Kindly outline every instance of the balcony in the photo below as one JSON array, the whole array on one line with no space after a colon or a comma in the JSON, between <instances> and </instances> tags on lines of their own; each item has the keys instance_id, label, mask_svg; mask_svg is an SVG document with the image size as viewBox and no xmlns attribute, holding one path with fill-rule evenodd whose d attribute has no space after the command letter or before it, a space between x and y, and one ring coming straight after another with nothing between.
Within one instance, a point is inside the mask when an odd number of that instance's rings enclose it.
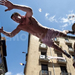
<instances>
[{"instance_id":1,"label":"balcony","mask_svg":"<svg viewBox=\"0 0 75 75\"><path fill-rule=\"evenodd\" d=\"M73 43L68 40L65 40L65 42L67 45L71 45Z\"/></svg>"},{"instance_id":2,"label":"balcony","mask_svg":"<svg viewBox=\"0 0 75 75\"><path fill-rule=\"evenodd\" d=\"M74 51L74 49L72 48L68 48L69 52L73 53Z\"/></svg>"},{"instance_id":3,"label":"balcony","mask_svg":"<svg viewBox=\"0 0 75 75\"><path fill-rule=\"evenodd\" d=\"M60 73L60 75L71 75L71 73L67 73L63 72L65 73Z\"/></svg>"},{"instance_id":4,"label":"balcony","mask_svg":"<svg viewBox=\"0 0 75 75\"><path fill-rule=\"evenodd\" d=\"M62 64L66 64L67 60L66 62L66 59L57 59L57 62Z\"/></svg>"},{"instance_id":5,"label":"balcony","mask_svg":"<svg viewBox=\"0 0 75 75\"><path fill-rule=\"evenodd\" d=\"M39 60L44 62L48 62L49 61L47 57L45 56L47 55L40 55L40 56Z\"/></svg>"},{"instance_id":6,"label":"balcony","mask_svg":"<svg viewBox=\"0 0 75 75\"><path fill-rule=\"evenodd\" d=\"M41 70L39 74L40 75L51 75L51 71L49 71Z\"/></svg>"},{"instance_id":7,"label":"balcony","mask_svg":"<svg viewBox=\"0 0 75 75\"><path fill-rule=\"evenodd\" d=\"M39 45L39 49L47 50L47 45L46 45L43 43L42 43Z\"/></svg>"}]
</instances>

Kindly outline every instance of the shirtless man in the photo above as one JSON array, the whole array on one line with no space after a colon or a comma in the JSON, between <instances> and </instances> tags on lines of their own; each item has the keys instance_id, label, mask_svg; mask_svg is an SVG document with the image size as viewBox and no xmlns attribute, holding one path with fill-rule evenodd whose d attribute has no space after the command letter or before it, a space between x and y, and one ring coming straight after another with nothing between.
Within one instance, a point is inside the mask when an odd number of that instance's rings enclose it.
<instances>
[{"instance_id":1,"label":"shirtless man","mask_svg":"<svg viewBox=\"0 0 75 75\"><path fill-rule=\"evenodd\" d=\"M9 9L4 10L6 11L14 9L19 9L27 13L26 14L25 16L22 16L18 13L13 13L11 17L11 19L18 23L19 23L19 24L16 29L15 29L11 32L7 32L3 30L3 26L1 29L0 27L0 32L9 37L13 37L14 36L22 30L25 31L29 32L29 33L34 35L41 39L41 41L47 45L47 46L52 47L66 55L68 58L72 58L71 57L68 53L64 51L55 44L54 43L52 39L56 37L62 37L66 38L64 37L71 38L73 37L69 36L68 36L64 33L63 32L52 29L47 28L42 26L33 16L32 18L33 13L32 9L30 7L26 6L13 4L13 3L7 0L1 0L0 3L0 5L3 5L7 7ZM73 39L75 38L74 36Z\"/></svg>"}]
</instances>

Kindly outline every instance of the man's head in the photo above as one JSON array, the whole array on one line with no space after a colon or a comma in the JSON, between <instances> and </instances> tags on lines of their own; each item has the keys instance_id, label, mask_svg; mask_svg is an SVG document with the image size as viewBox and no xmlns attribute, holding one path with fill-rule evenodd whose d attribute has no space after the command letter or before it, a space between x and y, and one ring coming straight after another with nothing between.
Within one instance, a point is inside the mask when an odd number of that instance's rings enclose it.
<instances>
[{"instance_id":1,"label":"man's head","mask_svg":"<svg viewBox=\"0 0 75 75\"><path fill-rule=\"evenodd\" d=\"M21 22L21 18L22 18L20 14L16 12L14 12L11 16L11 20L12 18L15 22L20 23Z\"/></svg>"}]
</instances>

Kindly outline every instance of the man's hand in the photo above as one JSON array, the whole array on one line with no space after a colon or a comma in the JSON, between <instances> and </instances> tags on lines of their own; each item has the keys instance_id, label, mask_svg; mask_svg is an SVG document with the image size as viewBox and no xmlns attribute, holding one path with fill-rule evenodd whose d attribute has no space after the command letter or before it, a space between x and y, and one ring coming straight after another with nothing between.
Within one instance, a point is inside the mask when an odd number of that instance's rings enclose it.
<instances>
[{"instance_id":1,"label":"man's hand","mask_svg":"<svg viewBox=\"0 0 75 75\"><path fill-rule=\"evenodd\" d=\"M3 27L0 28L0 33L3 32Z\"/></svg>"},{"instance_id":2,"label":"man's hand","mask_svg":"<svg viewBox=\"0 0 75 75\"><path fill-rule=\"evenodd\" d=\"M69 32L69 30L64 30L63 33L68 34Z\"/></svg>"},{"instance_id":3,"label":"man's hand","mask_svg":"<svg viewBox=\"0 0 75 75\"><path fill-rule=\"evenodd\" d=\"M9 2L11 1L5 0L0 0L0 5L3 5L7 7L9 9L4 10L7 11L12 10L14 6L13 3Z\"/></svg>"}]
</instances>

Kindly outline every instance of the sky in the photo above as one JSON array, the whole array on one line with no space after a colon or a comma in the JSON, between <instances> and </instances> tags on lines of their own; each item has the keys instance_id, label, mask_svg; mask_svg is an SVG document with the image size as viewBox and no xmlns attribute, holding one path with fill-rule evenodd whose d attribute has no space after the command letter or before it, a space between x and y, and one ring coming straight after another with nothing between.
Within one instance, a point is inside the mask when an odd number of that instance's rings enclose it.
<instances>
[{"instance_id":1,"label":"sky","mask_svg":"<svg viewBox=\"0 0 75 75\"><path fill-rule=\"evenodd\" d=\"M52 28L63 31L64 30L73 30L71 29L73 24L75 21L75 0L9 0L15 4L25 5L31 7L33 10L33 18L34 16L37 20L38 21L44 26L51 28ZM25 58L26 60L26 55L27 51L28 47L28 33L23 31L20 31L15 37L11 38L8 37L2 34L1 35L6 38L6 46L7 54L6 58L7 62L8 72L4 75L25 75L23 74L24 70L24 66L21 66L20 63L24 63L24 64L26 63ZM10 11L5 12L4 9L5 11L6 7L1 5L0 6L0 26L1 28L3 25L3 29L6 31L10 32L15 29L18 25L18 23L14 22L10 17L13 12L18 12L22 15L25 15L25 12L17 9L14 9ZM22 52L26 52L26 53L22 53Z\"/></svg>"}]
</instances>

